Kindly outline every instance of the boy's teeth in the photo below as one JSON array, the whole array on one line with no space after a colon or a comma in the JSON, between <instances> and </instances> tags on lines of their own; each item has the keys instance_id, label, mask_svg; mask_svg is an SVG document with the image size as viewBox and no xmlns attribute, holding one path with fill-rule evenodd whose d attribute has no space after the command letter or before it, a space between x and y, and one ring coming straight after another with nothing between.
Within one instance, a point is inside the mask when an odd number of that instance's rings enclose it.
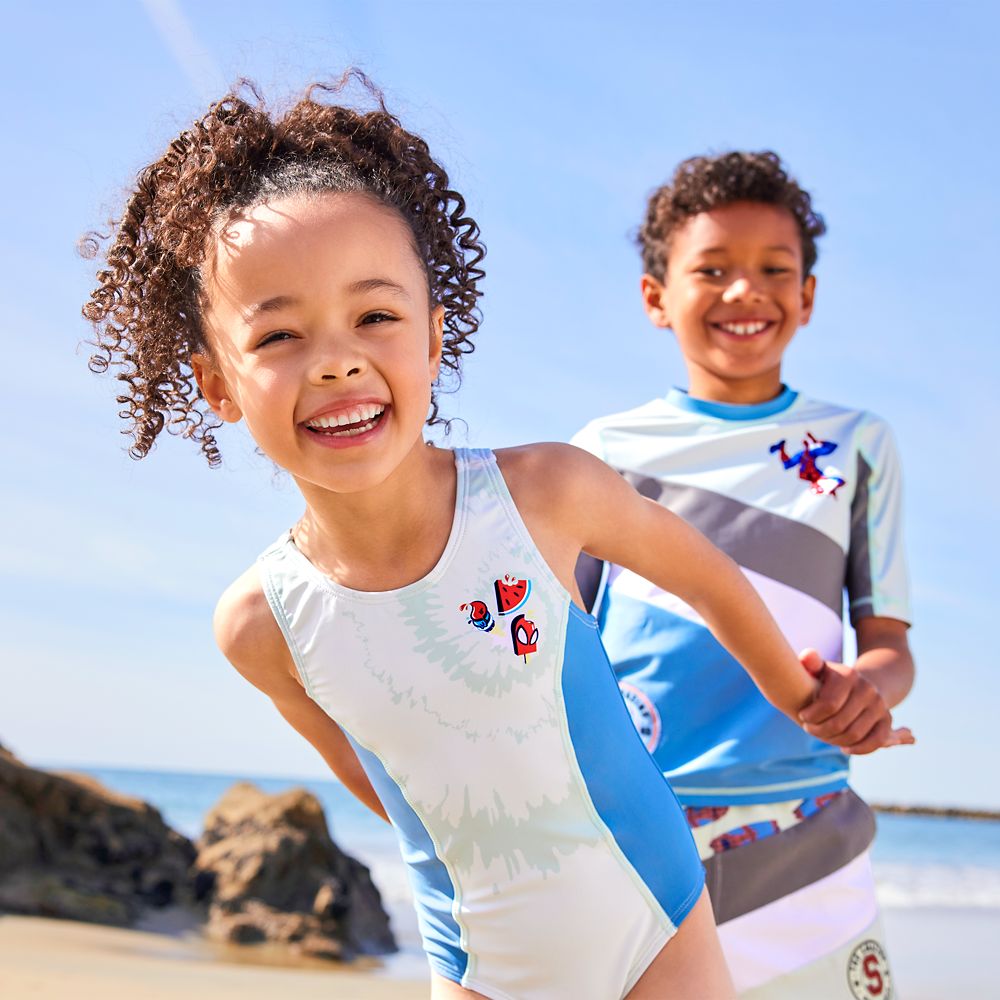
<instances>
[{"instance_id":1,"label":"boy's teeth","mask_svg":"<svg viewBox=\"0 0 1000 1000\"><path fill-rule=\"evenodd\" d=\"M751 335L759 333L768 325L766 321L760 321L751 323L727 323L719 324L724 331L741 336Z\"/></svg>"}]
</instances>

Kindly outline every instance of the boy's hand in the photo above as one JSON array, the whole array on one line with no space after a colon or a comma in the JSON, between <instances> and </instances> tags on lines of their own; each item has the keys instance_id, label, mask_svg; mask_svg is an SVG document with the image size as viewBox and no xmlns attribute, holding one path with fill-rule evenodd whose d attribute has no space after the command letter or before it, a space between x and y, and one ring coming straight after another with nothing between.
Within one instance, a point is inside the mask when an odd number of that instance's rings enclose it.
<instances>
[{"instance_id":1,"label":"boy's hand","mask_svg":"<svg viewBox=\"0 0 1000 1000\"><path fill-rule=\"evenodd\" d=\"M800 722L808 733L851 754L867 754L884 747L914 743L915 739L908 728L893 729L891 713L879 690L861 673L853 667L824 660L815 649L805 649L800 654L801 664L820 682L820 689L811 703L799 713Z\"/></svg>"}]
</instances>

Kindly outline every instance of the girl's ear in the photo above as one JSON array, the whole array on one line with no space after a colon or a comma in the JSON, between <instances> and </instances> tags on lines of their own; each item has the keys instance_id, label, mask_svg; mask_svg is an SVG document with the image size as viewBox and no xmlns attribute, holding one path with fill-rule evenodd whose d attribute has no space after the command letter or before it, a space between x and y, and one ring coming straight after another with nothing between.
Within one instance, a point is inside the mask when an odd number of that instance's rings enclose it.
<instances>
[{"instance_id":1,"label":"girl's ear","mask_svg":"<svg viewBox=\"0 0 1000 1000\"><path fill-rule=\"evenodd\" d=\"M431 313L430 320L429 369L432 383L436 380L440 370L443 339L443 325L445 313L444 305L439 305Z\"/></svg>"},{"instance_id":2,"label":"girl's ear","mask_svg":"<svg viewBox=\"0 0 1000 1000\"><path fill-rule=\"evenodd\" d=\"M641 294L645 311L651 322L656 326L662 328L669 328L671 324L666 305L666 290L662 281L645 272L641 280Z\"/></svg>"},{"instance_id":3,"label":"girl's ear","mask_svg":"<svg viewBox=\"0 0 1000 1000\"><path fill-rule=\"evenodd\" d=\"M242 417L242 411L231 396L223 375L205 354L196 353L191 355L191 366L198 386L210 409L225 422L237 423Z\"/></svg>"}]
</instances>

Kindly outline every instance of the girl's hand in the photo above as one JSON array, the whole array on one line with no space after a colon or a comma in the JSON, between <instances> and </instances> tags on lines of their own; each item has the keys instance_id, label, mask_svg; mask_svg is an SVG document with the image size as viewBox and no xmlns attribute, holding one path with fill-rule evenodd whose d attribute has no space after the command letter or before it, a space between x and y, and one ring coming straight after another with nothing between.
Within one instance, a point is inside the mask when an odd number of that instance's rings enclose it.
<instances>
[{"instance_id":1,"label":"girl's hand","mask_svg":"<svg viewBox=\"0 0 1000 1000\"><path fill-rule=\"evenodd\" d=\"M805 649L799 654L800 662L819 681L820 687L813 701L799 713L799 720L806 732L851 754L857 755L870 753L881 748L915 743L915 739L909 728L893 728L891 712L882 695L871 681L852 666L824 660L815 649Z\"/></svg>"}]
</instances>

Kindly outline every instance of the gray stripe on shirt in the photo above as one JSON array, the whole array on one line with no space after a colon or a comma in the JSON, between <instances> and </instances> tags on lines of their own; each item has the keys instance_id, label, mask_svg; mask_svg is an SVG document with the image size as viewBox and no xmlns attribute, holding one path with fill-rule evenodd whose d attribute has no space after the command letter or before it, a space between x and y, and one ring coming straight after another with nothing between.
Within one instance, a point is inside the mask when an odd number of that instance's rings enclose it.
<instances>
[{"instance_id":1,"label":"gray stripe on shirt","mask_svg":"<svg viewBox=\"0 0 1000 1000\"><path fill-rule=\"evenodd\" d=\"M826 535L812 527L702 488L666 482L618 469L640 494L656 501L693 525L741 566L802 592L822 603L840 617L843 609L843 581L845 577L846 557L840 546Z\"/></svg>"},{"instance_id":2,"label":"gray stripe on shirt","mask_svg":"<svg viewBox=\"0 0 1000 1000\"><path fill-rule=\"evenodd\" d=\"M856 487L851 510L850 555L847 567L846 581L850 603L852 608L852 622L854 618L853 610L860 604L871 605L873 593L869 544L869 485L872 469L860 452L857 457Z\"/></svg>"}]
</instances>

